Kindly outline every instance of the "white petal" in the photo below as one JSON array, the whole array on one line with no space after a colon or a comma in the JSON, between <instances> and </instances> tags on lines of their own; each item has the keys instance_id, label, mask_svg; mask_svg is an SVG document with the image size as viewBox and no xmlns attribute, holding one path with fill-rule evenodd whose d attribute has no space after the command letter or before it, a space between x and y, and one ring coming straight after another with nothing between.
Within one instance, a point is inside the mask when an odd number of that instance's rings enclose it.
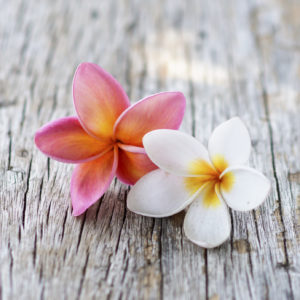
<instances>
[{"instance_id":1,"label":"white petal","mask_svg":"<svg viewBox=\"0 0 300 300\"><path fill-rule=\"evenodd\" d=\"M216 247L220 245L229 238L231 230L231 224L227 206L219 193L217 191L217 196L219 199L218 205L208 205L207 192L211 188L208 184L207 188L203 188L200 193L196 198L189 208L185 217L184 224L184 230L187 237L193 242L201 247L210 248Z\"/></svg>"},{"instance_id":2,"label":"white petal","mask_svg":"<svg viewBox=\"0 0 300 300\"><path fill-rule=\"evenodd\" d=\"M222 182L220 186L220 191L223 197L226 202L232 209L240 211L246 211L254 209L260 205L261 205L268 195L271 187L270 182L264 175L257 171L251 168L242 166L243 167L231 167L225 170L221 176L222 180L226 182L226 176L227 178L227 184Z\"/></svg>"},{"instance_id":3,"label":"white petal","mask_svg":"<svg viewBox=\"0 0 300 300\"><path fill-rule=\"evenodd\" d=\"M216 168L220 171L224 171L226 167L234 165L239 165L247 163L250 155L251 147L251 140L247 129L242 121L237 116L217 126L211 136L209 142L208 149L210 158Z\"/></svg>"},{"instance_id":4,"label":"white petal","mask_svg":"<svg viewBox=\"0 0 300 300\"><path fill-rule=\"evenodd\" d=\"M160 129L149 132L143 137L143 143L146 153L154 163L162 169L173 174L184 176L193 176L193 163L200 161L204 161L210 165L208 153L204 146L199 141L193 137L177 130Z\"/></svg>"},{"instance_id":5,"label":"white petal","mask_svg":"<svg viewBox=\"0 0 300 300\"><path fill-rule=\"evenodd\" d=\"M156 217L164 217L176 214L190 204L191 202L197 194L191 195L184 185L184 178L167 173L159 169L157 169L147 174L137 181L137 182L131 189L127 198L127 205L128 209L134 212L145 216Z\"/></svg>"}]
</instances>

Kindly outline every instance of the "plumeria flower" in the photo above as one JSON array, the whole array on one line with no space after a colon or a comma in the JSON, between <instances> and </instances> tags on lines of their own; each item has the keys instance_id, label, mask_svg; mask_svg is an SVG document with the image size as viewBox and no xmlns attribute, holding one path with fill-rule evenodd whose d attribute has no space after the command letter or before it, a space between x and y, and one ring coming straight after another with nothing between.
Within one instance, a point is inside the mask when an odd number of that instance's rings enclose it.
<instances>
[{"instance_id":1,"label":"plumeria flower","mask_svg":"<svg viewBox=\"0 0 300 300\"><path fill-rule=\"evenodd\" d=\"M125 184L134 184L137 180L148 172L157 168L148 158L143 147L142 138L148 132L158 128L178 129L182 121L185 108L185 99L182 93L176 92L166 92L153 95L143 99L131 106L128 98L122 87L112 76L95 64L89 63L83 63L78 67L73 80L73 93L74 105L78 116L66 117L47 124L37 131L35 138L35 142L38 148L45 154L58 161L77 164L71 179L71 194L73 210L73 215L77 216L81 214L101 197L108 188L115 175Z\"/></svg>"},{"instance_id":2,"label":"plumeria flower","mask_svg":"<svg viewBox=\"0 0 300 300\"><path fill-rule=\"evenodd\" d=\"M227 205L231 208L238 211L246 211L256 208L264 201L270 191L270 182L266 177L257 171L247 166L251 148L250 136L244 124L239 118L235 117L221 124L213 131L208 144L208 151L197 139L182 132L162 129L153 131L145 135L143 142L146 152L151 160L160 168L145 175L134 185L128 195L127 205L130 210L141 215L153 217L164 217L173 215L188 207L184 222L184 232L191 241L205 248L213 248L223 243L230 236L231 224Z\"/></svg>"}]
</instances>

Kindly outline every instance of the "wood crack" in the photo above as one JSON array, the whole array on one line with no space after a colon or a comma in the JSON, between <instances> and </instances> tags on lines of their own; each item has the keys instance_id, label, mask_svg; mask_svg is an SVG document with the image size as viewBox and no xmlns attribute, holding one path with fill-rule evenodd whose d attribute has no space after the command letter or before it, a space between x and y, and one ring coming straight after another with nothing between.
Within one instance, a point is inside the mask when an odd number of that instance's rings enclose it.
<instances>
[{"instance_id":1,"label":"wood crack","mask_svg":"<svg viewBox=\"0 0 300 300\"><path fill-rule=\"evenodd\" d=\"M119 232L116 245L115 252L116 253L118 252L121 236L122 231L126 220L127 210L127 197L129 189L125 192L124 203L125 201L124 206L124 211L121 227L119 231ZM118 199L121 192L121 189L119 192Z\"/></svg>"},{"instance_id":2,"label":"wood crack","mask_svg":"<svg viewBox=\"0 0 300 300\"><path fill-rule=\"evenodd\" d=\"M51 158L47 157L47 175L49 181L50 175L50 159ZM55 182L55 177L54 180Z\"/></svg>"},{"instance_id":3,"label":"wood crack","mask_svg":"<svg viewBox=\"0 0 300 300\"><path fill-rule=\"evenodd\" d=\"M249 232L247 229L247 241L248 241L246 245L247 245L247 252L249 263L250 271L252 276L254 275L253 272L253 264L251 254L251 246L249 240ZM249 288L249 293L250 291L250 286Z\"/></svg>"},{"instance_id":4,"label":"wood crack","mask_svg":"<svg viewBox=\"0 0 300 300\"><path fill-rule=\"evenodd\" d=\"M39 194L37 206L37 213L39 210L40 204L42 200L42 193L43 187L44 177L42 177L39 189Z\"/></svg>"},{"instance_id":5,"label":"wood crack","mask_svg":"<svg viewBox=\"0 0 300 300\"><path fill-rule=\"evenodd\" d=\"M208 263L208 250L206 249L204 249L204 258L205 274L205 299L208 300L209 300L209 280Z\"/></svg>"},{"instance_id":6,"label":"wood crack","mask_svg":"<svg viewBox=\"0 0 300 300\"><path fill-rule=\"evenodd\" d=\"M287 251L286 240L286 231L284 223L282 205L282 201L281 194L277 172L275 159L275 155L273 137L273 131L270 120L269 113L268 101L267 94L265 90L264 86L262 83L263 98L265 109L268 128L270 139L271 163L272 162L273 175L275 180L276 190L278 197L278 206L280 213L280 218L281 224L283 228L283 241L284 247L285 261L284 265L288 267L289 265L289 259Z\"/></svg>"},{"instance_id":7,"label":"wood crack","mask_svg":"<svg viewBox=\"0 0 300 300\"><path fill-rule=\"evenodd\" d=\"M20 127L20 132L24 131L23 130L23 128L26 116L27 99L25 96L24 100L21 114Z\"/></svg>"},{"instance_id":8,"label":"wood crack","mask_svg":"<svg viewBox=\"0 0 300 300\"><path fill-rule=\"evenodd\" d=\"M9 129L7 133L9 141L8 152L8 157L7 170L11 170L12 169L11 162L12 146L12 141L11 124L11 120L9 120Z\"/></svg>"},{"instance_id":9,"label":"wood crack","mask_svg":"<svg viewBox=\"0 0 300 300\"><path fill-rule=\"evenodd\" d=\"M9 278L11 290L13 289L13 272L14 260L12 252L11 244L9 240L8 245L9 255L10 259L9 270Z\"/></svg>"},{"instance_id":10,"label":"wood crack","mask_svg":"<svg viewBox=\"0 0 300 300\"><path fill-rule=\"evenodd\" d=\"M37 248L37 233L35 233L34 241L33 256L32 255L33 259L33 264L34 268L36 266L36 262Z\"/></svg>"},{"instance_id":11,"label":"wood crack","mask_svg":"<svg viewBox=\"0 0 300 300\"><path fill-rule=\"evenodd\" d=\"M65 212L65 215L63 221L62 228L61 239L61 243L63 240L65 231L65 227L68 213L68 207Z\"/></svg>"},{"instance_id":12,"label":"wood crack","mask_svg":"<svg viewBox=\"0 0 300 300\"><path fill-rule=\"evenodd\" d=\"M251 212L253 217L255 229L256 235L259 245L260 247L261 245L260 237L259 233L257 221L257 218L255 210L251 210L253 211Z\"/></svg>"},{"instance_id":13,"label":"wood crack","mask_svg":"<svg viewBox=\"0 0 300 300\"><path fill-rule=\"evenodd\" d=\"M163 300L164 298L164 278L163 261L163 250L162 246L163 226L163 219L160 219L160 223L159 240L158 238L159 245L159 249L158 253L159 257L159 261L160 277L160 299Z\"/></svg>"},{"instance_id":14,"label":"wood crack","mask_svg":"<svg viewBox=\"0 0 300 300\"><path fill-rule=\"evenodd\" d=\"M50 202L48 206L46 218L46 224L48 227L49 223L50 211L51 210L52 200L50 200Z\"/></svg>"},{"instance_id":15,"label":"wood crack","mask_svg":"<svg viewBox=\"0 0 300 300\"><path fill-rule=\"evenodd\" d=\"M78 291L76 299L79 300L81 296L83 284L86 274L87 267L89 259L89 253L88 251L90 250L87 250L87 253L85 262L83 268L81 277Z\"/></svg>"},{"instance_id":16,"label":"wood crack","mask_svg":"<svg viewBox=\"0 0 300 300\"><path fill-rule=\"evenodd\" d=\"M111 266L111 262L112 254L111 252L108 257L108 264L106 268L105 276L104 277L105 281L107 281Z\"/></svg>"},{"instance_id":17,"label":"wood crack","mask_svg":"<svg viewBox=\"0 0 300 300\"><path fill-rule=\"evenodd\" d=\"M191 60L190 53L188 49L189 48L185 48L185 55L187 59L188 73L188 79L189 97L191 105L191 122L192 120L191 132L194 137L196 136L196 106L194 96L195 98L194 92L194 88L193 83L191 79L192 78L191 71Z\"/></svg>"},{"instance_id":18,"label":"wood crack","mask_svg":"<svg viewBox=\"0 0 300 300\"><path fill-rule=\"evenodd\" d=\"M83 230L85 224L86 218L86 213L85 211L81 225L79 234L78 239L76 250L76 253L78 253L78 251L81 241Z\"/></svg>"},{"instance_id":19,"label":"wood crack","mask_svg":"<svg viewBox=\"0 0 300 300\"><path fill-rule=\"evenodd\" d=\"M25 226L26 209L27 207L27 196L29 188L30 177L31 173L32 162L32 158L31 157L29 164L29 166L27 174L26 187L23 198L23 206L22 219L22 223L23 229Z\"/></svg>"},{"instance_id":20,"label":"wood crack","mask_svg":"<svg viewBox=\"0 0 300 300\"><path fill-rule=\"evenodd\" d=\"M104 195L98 200L98 204L95 216L94 223L95 227L97 224L98 218L100 210L100 208L101 206L105 195Z\"/></svg>"},{"instance_id":21,"label":"wood crack","mask_svg":"<svg viewBox=\"0 0 300 300\"><path fill-rule=\"evenodd\" d=\"M290 296L292 300L294 299L293 291L292 286L291 279L289 271L290 263L287 248L286 230L283 217L282 201L281 194L277 172L276 166L275 155L273 137L273 130L270 119L269 108L267 92L266 92L263 81L263 77L261 75L261 81L263 94L263 98L266 115L267 122L268 124L268 128L270 139L270 145L271 155L273 174L275 180L276 190L278 197L278 206L280 214L280 219L283 229L283 243L284 249L285 261L282 265L286 270L288 278L288 280L290 288Z\"/></svg>"},{"instance_id":22,"label":"wood crack","mask_svg":"<svg viewBox=\"0 0 300 300\"><path fill-rule=\"evenodd\" d=\"M234 242L234 236L233 215L232 208L231 210L228 206L228 208L230 219L231 224L230 241L230 257L233 264L233 258Z\"/></svg>"},{"instance_id":23,"label":"wood crack","mask_svg":"<svg viewBox=\"0 0 300 300\"><path fill-rule=\"evenodd\" d=\"M125 263L124 270L123 268L123 273L121 281L122 285L123 284L127 274L129 262L129 258L127 254L126 249L124 251L123 260Z\"/></svg>"}]
</instances>

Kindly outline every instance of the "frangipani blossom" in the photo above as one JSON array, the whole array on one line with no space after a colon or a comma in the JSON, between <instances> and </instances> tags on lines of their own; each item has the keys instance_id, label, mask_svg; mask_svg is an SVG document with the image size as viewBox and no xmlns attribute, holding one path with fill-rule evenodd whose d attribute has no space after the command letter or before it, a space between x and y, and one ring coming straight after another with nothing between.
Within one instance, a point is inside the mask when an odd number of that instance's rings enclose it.
<instances>
[{"instance_id":1,"label":"frangipani blossom","mask_svg":"<svg viewBox=\"0 0 300 300\"><path fill-rule=\"evenodd\" d=\"M239 118L235 117L219 125L213 132L208 145L208 150L195 138L182 132L163 129L150 132L143 139L144 148L150 159L160 168L145 175L134 185L128 195L127 204L130 210L141 215L153 217L164 217L173 215L188 207L184 222L184 230L187 237L193 242L205 248L213 248L223 243L230 236L231 224L227 205L234 210L247 211L256 208L266 199L270 189L270 182L266 177L257 171L247 166L251 148L250 136L245 126Z\"/></svg>"},{"instance_id":2,"label":"frangipani blossom","mask_svg":"<svg viewBox=\"0 0 300 300\"><path fill-rule=\"evenodd\" d=\"M71 194L73 210L73 215L77 216L81 214L104 194L115 175L123 182L127 184L134 184L137 180L148 172L158 168L148 158L143 147L142 138L148 132L158 128L178 129L182 121L185 108L185 99L182 93L176 92L166 92L153 95L143 99L131 106L125 91L115 79L96 64L84 63L78 67L73 80L73 96L77 117L66 117L45 125L36 133L35 142L40 151L58 161L77 164L71 179Z\"/></svg>"}]
</instances>

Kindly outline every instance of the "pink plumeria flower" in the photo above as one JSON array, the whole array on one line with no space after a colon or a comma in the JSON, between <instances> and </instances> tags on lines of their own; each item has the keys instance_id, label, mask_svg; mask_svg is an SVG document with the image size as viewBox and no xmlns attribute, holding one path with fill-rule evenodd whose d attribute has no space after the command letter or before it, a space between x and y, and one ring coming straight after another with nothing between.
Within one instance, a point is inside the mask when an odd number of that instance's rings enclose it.
<instances>
[{"instance_id":1,"label":"pink plumeria flower","mask_svg":"<svg viewBox=\"0 0 300 300\"><path fill-rule=\"evenodd\" d=\"M127 204L130 210L139 214L152 217L164 217L173 215L189 206L184 221L184 230L187 237L196 244L206 248L212 248L218 246L230 237L231 223L227 205L234 210L243 211L252 210L261 204L266 198L270 189L270 182L264 175L246 165L249 158L251 147L250 137L245 126L239 118L235 117L223 123L216 128L209 140L208 150L195 138L179 131L161 129L153 131L145 135L143 142L146 152L152 161L161 168L147 174L138 181L129 192Z\"/></svg>"},{"instance_id":2,"label":"pink plumeria flower","mask_svg":"<svg viewBox=\"0 0 300 300\"><path fill-rule=\"evenodd\" d=\"M66 117L47 124L37 131L35 138L35 142L38 148L45 154L58 161L77 164L71 179L71 194L73 210L73 215L78 216L99 199L106 191L115 175L123 182L127 184L134 184L137 180L148 172L157 168L148 158L143 147L142 138L148 132L158 128L178 129L182 121L185 108L185 99L182 93L176 92L166 92L153 95L143 99L131 106L128 97L119 83L109 74L97 65L90 63L82 63L77 69L73 82L73 96L77 117Z\"/></svg>"}]
</instances>

